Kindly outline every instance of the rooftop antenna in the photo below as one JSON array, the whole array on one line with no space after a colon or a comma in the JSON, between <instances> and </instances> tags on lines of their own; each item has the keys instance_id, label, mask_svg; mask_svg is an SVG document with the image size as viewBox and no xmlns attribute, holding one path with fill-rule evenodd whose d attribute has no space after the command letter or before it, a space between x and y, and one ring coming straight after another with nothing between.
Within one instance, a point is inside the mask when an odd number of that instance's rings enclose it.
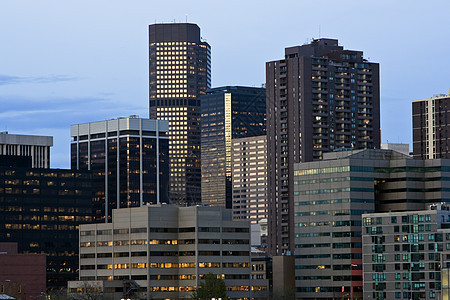
<instances>
[{"instance_id":1,"label":"rooftop antenna","mask_svg":"<svg viewBox=\"0 0 450 300\"><path fill-rule=\"evenodd\" d=\"M321 37L321 26L319 23L319 40Z\"/></svg>"},{"instance_id":2,"label":"rooftop antenna","mask_svg":"<svg viewBox=\"0 0 450 300\"><path fill-rule=\"evenodd\" d=\"M186 23L188 23L188 14L186 14L185 17Z\"/></svg>"}]
</instances>

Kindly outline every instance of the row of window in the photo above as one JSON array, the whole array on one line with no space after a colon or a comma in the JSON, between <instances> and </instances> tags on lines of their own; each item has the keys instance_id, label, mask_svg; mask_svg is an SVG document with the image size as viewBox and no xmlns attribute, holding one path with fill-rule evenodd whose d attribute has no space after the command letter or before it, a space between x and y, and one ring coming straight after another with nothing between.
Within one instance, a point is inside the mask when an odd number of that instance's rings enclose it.
<instances>
[{"instance_id":1,"label":"row of window","mask_svg":"<svg viewBox=\"0 0 450 300\"><path fill-rule=\"evenodd\" d=\"M124 228L122 229L116 229L112 230L110 229L102 230L98 230L80 231L80 236L94 236L95 234L100 235L122 234L137 233L147 233L147 228ZM149 232L154 233L179 233L196 232L196 227L172 228L155 228L153 227L149 229ZM231 227L222 227L222 233L242 233L249 232L249 228ZM221 227L198 227L198 232L221 232Z\"/></svg>"}]
</instances>

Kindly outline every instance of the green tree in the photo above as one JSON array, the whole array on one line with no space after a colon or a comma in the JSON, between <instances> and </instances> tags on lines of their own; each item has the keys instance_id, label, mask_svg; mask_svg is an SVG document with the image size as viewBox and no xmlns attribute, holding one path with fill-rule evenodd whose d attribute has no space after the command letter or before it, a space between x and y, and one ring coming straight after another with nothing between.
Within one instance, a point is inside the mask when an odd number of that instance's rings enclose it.
<instances>
[{"instance_id":1,"label":"green tree","mask_svg":"<svg viewBox=\"0 0 450 300\"><path fill-rule=\"evenodd\" d=\"M225 300L228 299L226 292L225 282L216 275L211 273L205 274L204 280L200 282L196 290L193 294L192 299L199 300L211 300L212 298Z\"/></svg>"}]
</instances>

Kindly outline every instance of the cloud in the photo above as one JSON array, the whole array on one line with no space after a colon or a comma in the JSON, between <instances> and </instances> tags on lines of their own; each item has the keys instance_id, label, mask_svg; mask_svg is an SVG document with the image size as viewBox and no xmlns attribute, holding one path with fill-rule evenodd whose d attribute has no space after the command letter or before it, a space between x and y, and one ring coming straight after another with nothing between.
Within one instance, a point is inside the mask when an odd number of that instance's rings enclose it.
<instances>
[{"instance_id":1,"label":"cloud","mask_svg":"<svg viewBox=\"0 0 450 300\"><path fill-rule=\"evenodd\" d=\"M4 85L19 84L29 83L34 84L44 84L49 83L62 82L78 80L78 78L61 75L40 76L36 77L28 77L12 76L8 75L0 74L0 86Z\"/></svg>"}]
</instances>

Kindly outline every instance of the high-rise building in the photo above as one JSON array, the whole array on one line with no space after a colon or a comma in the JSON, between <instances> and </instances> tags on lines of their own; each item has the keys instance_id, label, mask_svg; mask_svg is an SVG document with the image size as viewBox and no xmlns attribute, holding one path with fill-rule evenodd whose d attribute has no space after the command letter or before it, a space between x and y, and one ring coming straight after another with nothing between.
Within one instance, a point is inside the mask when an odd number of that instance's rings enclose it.
<instances>
[{"instance_id":1,"label":"high-rise building","mask_svg":"<svg viewBox=\"0 0 450 300\"><path fill-rule=\"evenodd\" d=\"M435 95L431 98L416 100L412 102L413 136L413 157L419 159L450 158L450 95Z\"/></svg>"},{"instance_id":2,"label":"high-rise building","mask_svg":"<svg viewBox=\"0 0 450 300\"><path fill-rule=\"evenodd\" d=\"M416 160L409 156L391 150L367 149L366 150L344 151L324 154L324 160L295 164L294 178L295 184L294 218L296 279L297 297L303 299L337 299L350 297L350 299L362 299L363 286L362 249L361 229L362 221L361 215L382 212L399 212L424 210L429 203L443 202L450 203L450 160L443 159L429 160ZM367 272L378 272L372 269ZM392 296L383 299L394 299Z\"/></svg>"},{"instance_id":3,"label":"high-rise building","mask_svg":"<svg viewBox=\"0 0 450 300\"><path fill-rule=\"evenodd\" d=\"M167 121L143 119L136 116L75 125L71 125L71 169L76 170L91 170L93 175L93 182L94 222L109 222L111 218L111 212L113 208L131 207L141 206L147 203L168 203L168 149L169 145L168 132L169 127Z\"/></svg>"},{"instance_id":4,"label":"high-rise building","mask_svg":"<svg viewBox=\"0 0 450 300\"><path fill-rule=\"evenodd\" d=\"M211 84L210 46L200 38L200 29L196 24L180 23L172 24L154 24L149 26L149 95L150 117L154 119L169 120L169 146L170 168L170 180L169 197L171 202L180 204L197 203L201 202L201 166L200 133L200 95L204 95Z\"/></svg>"},{"instance_id":5,"label":"high-rise building","mask_svg":"<svg viewBox=\"0 0 450 300\"><path fill-rule=\"evenodd\" d=\"M252 224L259 224L265 226L259 221L267 222L268 215L267 198L267 152L266 135L242 138L232 140L232 184L233 196L232 203L233 219L239 219L250 220ZM266 231L260 235L267 235Z\"/></svg>"},{"instance_id":6,"label":"high-rise building","mask_svg":"<svg viewBox=\"0 0 450 300\"><path fill-rule=\"evenodd\" d=\"M233 86L226 86L208 90L206 95L201 96L201 148L202 158L201 162L202 180L202 203L205 204L222 206L228 208L232 208L232 147L233 139L265 135L265 116L266 112L265 103L265 88L260 88Z\"/></svg>"},{"instance_id":7,"label":"high-rise building","mask_svg":"<svg viewBox=\"0 0 450 300\"><path fill-rule=\"evenodd\" d=\"M201 206L179 207L172 205L149 205L144 207L113 210L113 223L80 225L80 281L111 280L135 280L137 292L146 293L147 299L192 299L192 295L206 274L212 273L224 280L228 296L232 299L250 298L250 291L259 291L267 289L267 284L251 287L250 274L250 223L246 221L232 221L231 211L220 207L205 207Z\"/></svg>"},{"instance_id":8,"label":"high-rise building","mask_svg":"<svg viewBox=\"0 0 450 300\"><path fill-rule=\"evenodd\" d=\"M266 81L268 165L269 178L268 183L269 219L269 249L273 255L294 251L293 232L294 163L305 162L322 159L324 153L346 148L351 149L380 148L380 107L379 84L379 65L363 59L363 51L346 50L334 39L317 39L306 45L286 48L284 60L266 62Z\"/></svg>"},{"instance_id":9,"label":"high-rise building","mask_svg":"<svg viewBox=\"0 0 450 300\"><path fill-rule=\"evenodd\" d=\"M31 157L31 166L34 168L50 168L50 149L53 145L53 137L49 136L20 135L14 134L10 134L7 132L0 132L0 155L7 155L14 159L13 156L26 157Z\"/></svg>"},{"instance_id":10,"label":"high-rise building","mask_svg":"<svg viewBox=\"0 0 450 300\"><path fill-rule=\"evenodd\" d=\"M448 268L450 237L450 212L447 205L436 204L429 206L429 210L368 214L363 215L362 239L363 243L363 257L364 295L363 299L448 299L448 291L441 294L441 288L448 285L448 272L441 273L443 268Z\"/></svg>"}]
</instances>

